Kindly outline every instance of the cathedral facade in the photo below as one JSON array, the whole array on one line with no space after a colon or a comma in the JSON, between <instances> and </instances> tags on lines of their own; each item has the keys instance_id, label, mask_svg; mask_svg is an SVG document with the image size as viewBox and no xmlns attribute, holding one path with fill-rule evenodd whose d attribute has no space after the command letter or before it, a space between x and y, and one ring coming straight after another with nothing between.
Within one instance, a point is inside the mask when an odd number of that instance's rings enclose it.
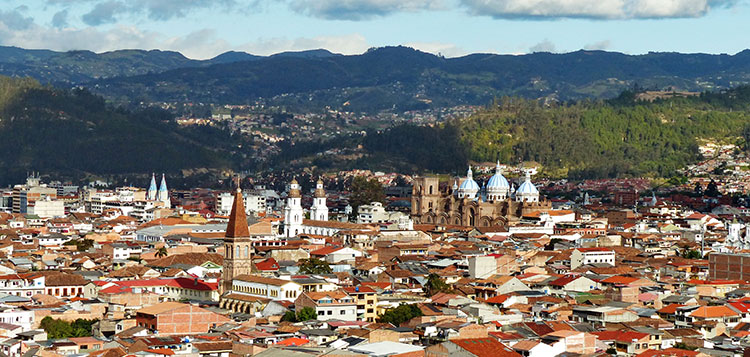
<instances>
[{"instance_id":1,"label":"cathedral facade","mask_svg":"<svg viewBox=\"0 0 750 357\"><path fill-rule=\"evenodd\" d=\"M539 197L539 192L530 179L530 172L526 173L525 180L515 189L502 174L500 166L498 162L495 174L481 188L474 178L470 167L467 173L467 177L455 181L452 187L440 189L438 177L421 177L414 180L412 195L411 217L416 224L456 225L482 227L497 226L506 226L510 223L517 221L525 214L536 211L548 211L552 209L550 201Z\"/></svg>"}]
</instances>

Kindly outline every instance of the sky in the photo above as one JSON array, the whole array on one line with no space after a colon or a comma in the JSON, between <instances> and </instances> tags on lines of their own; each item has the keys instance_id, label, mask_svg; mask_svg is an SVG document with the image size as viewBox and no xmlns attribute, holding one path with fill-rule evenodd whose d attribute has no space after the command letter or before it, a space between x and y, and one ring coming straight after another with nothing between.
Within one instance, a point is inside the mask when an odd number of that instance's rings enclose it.
<instances>
[{"instance_id":1,"label":"sky","mask_svg":"<svg viewBox=\"0 0 750 357\"><path fill-rule=\"evenodd\" d=\"M733 54L750 47L750 0L0 0L0 45L37 49L109 51L120 49L157 49L178 51L191 58L206 59L231 50L266 55L280 52L324 48L336 53L359 54L373 47L403 45L452 58L472 53L521 54L535 52L568 52L582 49L615 51L632 54L662 51L717 53Z\"/></svg>"}]
</instances>

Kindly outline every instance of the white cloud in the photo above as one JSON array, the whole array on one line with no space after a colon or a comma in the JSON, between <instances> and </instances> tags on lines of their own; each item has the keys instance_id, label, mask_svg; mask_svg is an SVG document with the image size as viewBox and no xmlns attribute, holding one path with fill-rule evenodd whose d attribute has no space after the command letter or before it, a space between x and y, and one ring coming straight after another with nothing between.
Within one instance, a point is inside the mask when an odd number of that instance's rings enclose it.
<instances>
[{"instance_id":1,"label":"white cloud","mask_svg":"<svg viewBox=\"0 0 750 357\"><path fill-rule=\"evenodd\" d=\"M608 40L604 40L598 42L587 44L582 48L585 50L604 50L608 49L611 45L611 42Z\"/></svg>"},{"instance_id":2,"label":"white cloud","mask_svg":"<svg viewBox=\"0 0 750 357\"><path fill-rule=\"evenodd\" d=\"M529 50L530 53L541 52L548 52L552 53L556 52L556 46L552 42L547 39L545 39L545 40L530 47Z\"/></svg>"},{"instance_id":3,"label":"white cloud","mask_svg":"<svg viewBox=\"0 0 750 357\"><path fill-rule=\"evenodd\" d=\"M94 26L105 24L115 23L122 17L128 15L139 15L144 14L151 20L159 21L185 17L190 12L201 9L216 9L222 11L232 11L240 7L238 1L232 0L47 0L47 4L55 6L71 6L80 7L87 4L92 8L80 17L86 24ZM252 6L258 0L252 0L249 5Z\"/></svg>"},{"instance_id":4,"label":"white cloud","mask_svg":"<svg viewBox=\"0 0 750 357\"><path fill-rule=\"evenodd\" d=\"M566 18L619 19L659 18L682 18L699 17L704 15L713 8L720 7L730 7L736 4L738 0L461 0L462 4L474 15L486 15L498 18L523 19Z\"/></svg>"},{"instance_id":5,"label":"white cloud","mask_svg":"<svg viewBox=\"0 0 750 357\"><path fill-rule=\"evenodd\" d=\"M230 50L243 50L253 54L268 55L285 51L295 51L324 48L336 53L349 54L360 54L370 47L366 39L361 34L350 34L338 36L326 36L291 38L270 38L247 42L243 44L234 45L220 38L214 29L199 29L184 36L170 37L158 32L142 30L135 26L116 25L103 29L95 27L77 28L68 27L62 28L44 26L34 23L33 19L24 16L17 11L4 12L0 11L0 45L8 45L26 48L42 48L60 51L77 50L90 50L96 52L110 51L120 49L158 49L179 51L189 58L200 59L210 58Z\"/></svg>"},{"instance_id":6,"label":"white cloud","mask_svg":"<svg viewBox=\"0 0 750 357\"><path fill-rule=\"evenodd\" d=\"M290 7L293 11L320 18L342 20L364 20L374 17L387 15L400 12L412 12L426 10L433 10L445 8L445 4L443 0L287 0Z\"/></svg>"},{"instance_id":7,"label":"white cloud","mask_svg":"<svg viewBox=\"0 0 750 357\"><path fill-rule=\"evenodd\" d=\"M411 47L424 52L431 53L437 55L441 55L450 58L463 56L468 54L468 52L462 48L455 45L455 44L436 42L412 42L408 43L405 43L404 46Z\"/></svg>"},{"instance_id":8,"label":"white cloud","mask_svg":"<svg viewBox=\"0 0 750 357\"><path fill-rule=\"evenodd\" d=\"M346 55L362 53L371 47L368 43L365 37L359 34L350 34L339 36L320 36L308 38L306 37L292 39L284 38L272 38L246 43L238 47L238 49L254 54L263 55L268 55L286 51L298 51L314 49L326 49L332 52Z\"/></svg>"}]
</instances>

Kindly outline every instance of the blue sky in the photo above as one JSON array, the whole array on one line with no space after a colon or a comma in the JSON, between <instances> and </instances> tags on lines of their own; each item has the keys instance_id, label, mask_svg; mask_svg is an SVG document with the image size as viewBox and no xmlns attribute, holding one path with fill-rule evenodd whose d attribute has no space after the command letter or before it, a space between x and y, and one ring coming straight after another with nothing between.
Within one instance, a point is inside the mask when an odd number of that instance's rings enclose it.
<instances>
[{"instance_id":1,"label":"blue sky","mask_svg":"<svg viewBox=\"0 0 750 357\"><path fill-rule=\"evenodd\" d=\"M376 46L405 45L451 57L477 52L516 54L538 51L567 52L582 49L600 49L635 54L657 51L724 53L732 54L750 47L750 0L24 0L0 0L0 44L31 48L45 48L57 50L87 49L98 52L128 48L177 50L192 58L210 58L229 49L264 55L285 51L325 48L337 53L356 54Z\"/></svg>"}]
</instances>

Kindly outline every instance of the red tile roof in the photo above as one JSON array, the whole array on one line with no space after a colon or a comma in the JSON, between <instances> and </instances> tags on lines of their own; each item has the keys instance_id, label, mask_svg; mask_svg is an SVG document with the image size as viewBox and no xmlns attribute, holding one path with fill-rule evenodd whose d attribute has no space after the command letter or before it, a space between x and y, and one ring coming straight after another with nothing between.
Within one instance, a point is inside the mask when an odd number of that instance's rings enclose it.
<instances>
[{"instance_id":1,"label":"red tile roof","mask_svg":"<svg viewBox=\"0 0 750 357\"><path fill-rule=\"evenodd\" d=\"M521 355L493 338L481 338L479 339L459 339L450 341L465 350L478 357L521 357Z\"/></svg>"},{"instance_id":2,"label":"red tile roof","mask_svg":"<svg viewBox=\"0 0 750 357\"><path fill-rule=\"evenodd\" d=\"M670 348L662 350L647 350L635 356L638 357L691 357L699 355L699 351L693 351L674 348Z\"/></svg>"},{"instance_id":3,"label":"red tile roof","mask_svg":"<svg viewBox=\"0 0 750 357\"><path fill-rule=\"evenodd\" d=\"M638 280L638 278L622 276L613 276L608 278L601 280L601 283L609 284L622 285L628 285Z\"/></svg>"},{"instance_id":4,"label":"red tile roof","mask_svg":"<svg viewBox=\"0 0 750 357\"><path fill-rule=\"evenodd\" d=\"M310 255L319 256L324 256L330 254L334 252L342 249L342 247L338 247L330 246L328 247L324 247L310 252Z\"/></svg>"},{"instance_id":5,"label":"red tile roof","mask_svg":"<svg viewBox=\"0 0 750 357\"><path fill-rule=\"evenodd\" d=\"M657 311L658 313L669 314L675 314L677 309L677 308L685 306L685 305L674 303L663 307L663 308Z\"/></svg>"},{"instance_id":6,"label":"red tile roof","mask_svg":"<svg viewBox=\"0 0 750 357\"><path fill-rule=\"evenodd\" d=\"M269 258L267 259L257 263L255 263L256 268L260 271L278 271L279 269L279 265L277 261L273 258Z\"/></svg>"},{"instance_id":7,"label":"red tile roof","mask_svg":"<svg viewBox=\"0 0 750 357\"><path fill-rule=\"evenodd\" d=\"M310 342L308 339L295 337L292 337L288 338L278 342L277 345L292 346L301 346L306 344Z\"/></svg>"},{"instance_id":8,"label":"red tile roof","mask_svg":"<svg viewBox=\"0 0 750 357\"><path fill-rule=\"evenodd\" d=\"M582 277L579 275L567 275L562 277L561 277L549 283L549 285L563 287L568 284Z\"/></svg>"}]
</instances>

